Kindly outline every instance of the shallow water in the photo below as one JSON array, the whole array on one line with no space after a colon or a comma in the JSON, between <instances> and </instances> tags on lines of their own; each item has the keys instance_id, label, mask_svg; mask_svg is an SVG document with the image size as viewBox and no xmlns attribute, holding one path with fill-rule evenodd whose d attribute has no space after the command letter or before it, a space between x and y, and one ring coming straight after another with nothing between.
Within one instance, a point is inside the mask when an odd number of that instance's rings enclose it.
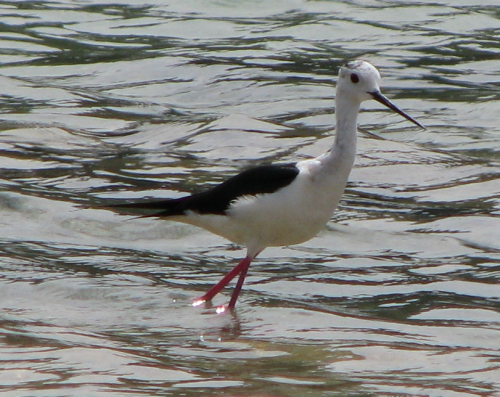
<instances>
[{"instance_id":1,"label":"shallow water","mask_svg":"<svg viewBox=\"0 0 500 397\"><path fill-rule=\"evenodd\" d=\"M205 1L128 2L1 2L0 73L2 113L0 119L0 388L2 396L266 396L500 396L500 187L499 8L495 2L445 2ZM180 196L202 184L213 184L254 163L293 161L325 152L332 142L334 85L338 68L346 59L365 57L382 70L385 94L427 127L424 131L375 103L363 103L357 162L342 204L325 230L316 238L300 246L268 249L253 263L235 314L216 315L210 307L192 308L191 300L213 285L244 254L240 248L197 228L154 219L135 219L95 208L114 199ZM225 303L232 291L228 287L213 303Z\"/></svg>"}]
</instances>

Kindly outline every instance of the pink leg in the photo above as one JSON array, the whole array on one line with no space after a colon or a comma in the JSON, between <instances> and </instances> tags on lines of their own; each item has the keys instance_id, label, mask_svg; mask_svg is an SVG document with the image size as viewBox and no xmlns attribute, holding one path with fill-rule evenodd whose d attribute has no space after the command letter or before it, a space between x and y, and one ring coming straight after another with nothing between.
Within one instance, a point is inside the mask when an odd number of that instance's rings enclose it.
<instances>
[{"instance_id":1,"label":"pink leg","mask_svg":"<svg viewBox=\"0 0 500 397\"><path fill-rule=\"evenodd\" d=\"M238 280L232 295L229 303L227 307L227 309L232 310L234 309L237 299L244 283L245 278L249 268L251 261L251 260L245 265L247 266L242 267Z\"/></svg>"},{"instance_id":2,"label":"pink leg","mask_svg":"<svg viewBox=\"0 0 500 397\"><path fill-rule=\"evenodd\" d=\"M193 302L193 306L197 306L207 301L209 301L223 289L230 281L236 277L239 273L244 272L245 276L251 261L254 258L247 256L241 260L237 266L236 266L229 272L214 286L202 296L198 298ZM237 298L242 286L245 277L243 276L242 280L240 275L240 278L236 287L239 285L239 290L235 290L231 299L230 305L232 301L233 303L233 308ZM233 298L236 292L236 295L233 301Z\"/></svg>"}]
</instances>

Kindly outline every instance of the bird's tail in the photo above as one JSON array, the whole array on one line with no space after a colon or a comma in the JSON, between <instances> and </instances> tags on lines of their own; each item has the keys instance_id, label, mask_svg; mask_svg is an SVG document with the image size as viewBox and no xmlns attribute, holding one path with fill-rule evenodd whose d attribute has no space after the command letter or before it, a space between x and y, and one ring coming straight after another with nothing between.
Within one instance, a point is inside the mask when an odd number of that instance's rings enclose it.
<instances>
[{"instance_id":1,"label":"bird's tail","mask_svg":"<svg viewBox=\"0 0 500 397\"><path fill-rule=\"evenodd\" d=\"M185 215L186 207L185 202L188 197L181 197L181 198L142 202L126 203L106 205L104 208L112 209L121 212L132 215L138 215L139 218L154 217L164 217Z\"/></svg>"}]
</instances>

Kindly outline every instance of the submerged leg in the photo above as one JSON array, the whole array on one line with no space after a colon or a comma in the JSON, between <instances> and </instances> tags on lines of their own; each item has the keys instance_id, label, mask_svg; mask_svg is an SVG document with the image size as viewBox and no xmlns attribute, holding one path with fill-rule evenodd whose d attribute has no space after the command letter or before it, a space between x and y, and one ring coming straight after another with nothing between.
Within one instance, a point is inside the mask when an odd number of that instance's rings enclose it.
<instances>
[{"instance_id":1,"label":"submerged leg","mask_svg":"<svg viewBox=\"0 0 500 397\"><path fill-rule=\"evenodd\" d=\"M248 270L248 268L253 258L254 257L247 256L244 258L214 286L210 289L202 296L198 298L193 302L193 306L197 306L207 301L209 301L216 295L233 279L244 270L245 274ZM244 276L239 288L240 290L244 280ZM240 279L237 283L240 284ZM235 301L233 305L234 308Z\"/></svg>"}]
</instances>

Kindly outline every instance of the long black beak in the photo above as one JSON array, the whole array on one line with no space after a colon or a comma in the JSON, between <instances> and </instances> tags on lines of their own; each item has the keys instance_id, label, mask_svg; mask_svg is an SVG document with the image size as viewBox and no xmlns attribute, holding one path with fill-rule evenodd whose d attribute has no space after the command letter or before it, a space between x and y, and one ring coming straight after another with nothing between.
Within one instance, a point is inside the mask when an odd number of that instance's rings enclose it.
<instances>
[{"instance_id":1,"label":"long black beak","mask_svg":"<svg viewBox=\"0 0 500 397\"><path fill-rule=\"evenodd\" d=\"M393 110L408 120L412 122L422 128L425 129L425 128L422 124L417 121L400 109L379 91L372 91L374 92L369 92L375 100L381 103L387 107Z\"/></svg>"}]
</instances>

